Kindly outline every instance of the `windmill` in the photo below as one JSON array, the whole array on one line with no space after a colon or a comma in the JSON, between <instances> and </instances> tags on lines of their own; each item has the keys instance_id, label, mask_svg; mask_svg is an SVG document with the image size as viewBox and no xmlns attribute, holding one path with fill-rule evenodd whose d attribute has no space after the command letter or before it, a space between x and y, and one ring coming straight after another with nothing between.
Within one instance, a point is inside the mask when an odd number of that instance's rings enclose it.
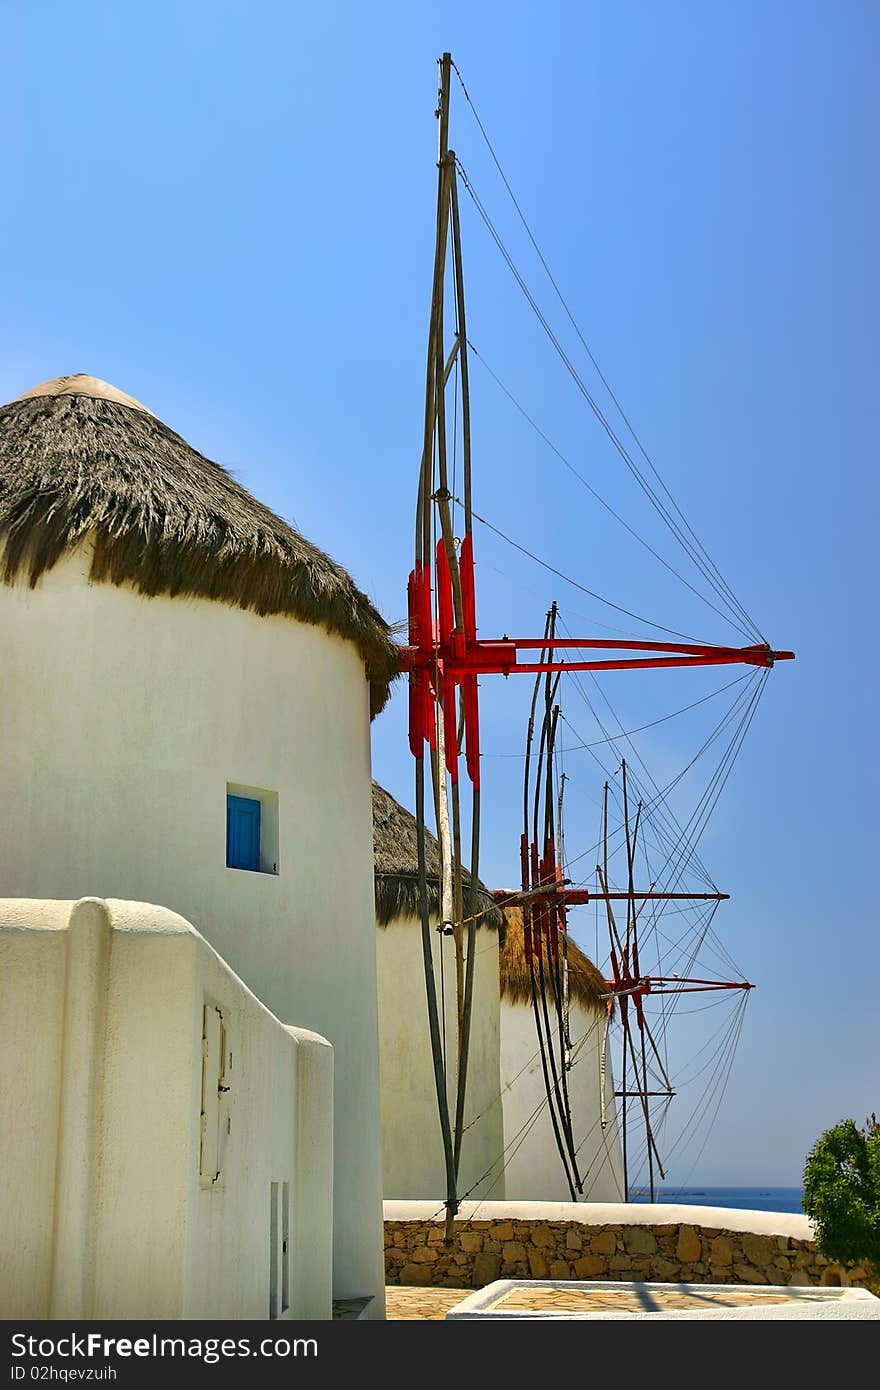
<instances>
[{"instance_id":1,"label":"windmill","mask_svg":"<svg viewBox=\"0 0 880 1390\"><path fill-rule=\"evenodd\" d=\"M458 1205L457 1181L463 1133L475 956L475 897L479 880L481 778L478 678L492 674L529 674L548 680L565 673L744 664L765 669L794 655L757 642L742 647L634 639L562 637L551 631L538 638L478 637L474 563L469 358L458 194L460 177L473 197L473 190L449 142L451 55L445 52L439 61L439 143L435 250L427 352L424 425L415 518L414 564L408 582L408 643L401 651L401 667L409 679L409 743L415 762L415 812L419 842L419 896L429 1027L446 1177L447 1237ZM441 930L454 937L458 999L454 1107L450 1106L433 963L425 865L426 803L429 782L441 857ZM617 992L622 1014L642 1017L642 998L650 986L637 975L633 915L628 911L628 925L616 946ZM551 852L546 805L541 844L536 834L530 846L526 895L553 889L556 922L566 905ZM461 499L450 490L449 438L459 425L462 444ZM546 903L538 908L539 936L532 930L532 949L559 951L545 923ZM459 420L451 423L446 396L454 367L460 388ZM466 819L470 819L469 896L464 896L462 835ZM463 753L469 791L469 818L463 816L460 760ZM463 528L456 535L452 506L459 505ZM558 1114L565 1144L564 1103ZM650 1044L640 1027L639 1048ZM637 899L634 886L626 898L630 905ZM557 1090L564 1100L563 1076Z\"/></svg>"}]
</instances>

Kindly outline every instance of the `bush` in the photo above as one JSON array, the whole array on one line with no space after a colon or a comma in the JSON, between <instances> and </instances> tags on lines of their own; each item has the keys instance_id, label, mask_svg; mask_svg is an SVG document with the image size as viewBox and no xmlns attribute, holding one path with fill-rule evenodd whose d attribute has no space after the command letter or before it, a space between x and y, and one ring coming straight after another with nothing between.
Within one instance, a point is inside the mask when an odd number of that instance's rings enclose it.
<instances>
[{"instance_id":1,"label":"bush","mask_svg":"<svg viewBox=\"0 0 880 1390\"><path fill-rule=\"evenodd\" d=\"M816 1226L816 1248L825 1257L844 1264L868 1263L880 1269L880 1123L873 1113L861 1130L851 1118L839 1123L822 1134L808 1155L805 1166L803 1208Z\"/></svg>"}]
</instances>

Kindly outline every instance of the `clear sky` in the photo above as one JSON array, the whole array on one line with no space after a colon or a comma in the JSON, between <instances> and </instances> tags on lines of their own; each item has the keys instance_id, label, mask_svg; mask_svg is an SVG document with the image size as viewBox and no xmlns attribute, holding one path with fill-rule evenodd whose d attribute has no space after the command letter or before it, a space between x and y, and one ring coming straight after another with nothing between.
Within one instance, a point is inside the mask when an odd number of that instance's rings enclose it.
<instances>
[{"instance_id":1,"label":"clear sky","mask_svg":"<svg viewBox=\"0 0 880 1390\"><path fill-rule=\"evenodd\" d=\"M876 371L877 271L876 97L877 5L849 0L445 4L117 3L5 0L0 9L5 63L0 101L5 143L0 259L0 396L4 400L53 375L87 371L133 394L345 565L391 621L404 617L421 425L436 180L435 58L450 48L528 220L589 344L688 519L763 632L799 658L772 671L756 720L700 847L714 880L733 895L715 925L742 970L755 982L731 1078L709 1143L670 1165L676 1182L797 1184L810 1142L836 1119L878 1109L876 866ZM589 589L668 627L724 643L738 636L617 526L528 427L477 362L472 367L475 508L497 527ZM478 350L561 451L664 558L696 577L630 479L548 346L465 194L462 210L470 335ZM483 634L537 635L552 598L580 635L608 635L599 623L652 634L537 567L484 528L476 533ZM570 351L580 351L524 238L458 86L454 87L451 143ZM517 877L517 758L485 757L483 877L501 887ZM689 672L603 678L603 688L629 729L703 697L727 677ZM374 774L406 804L413 804L403 689L374 727ZM522 749L527 685L484 681L484 751L507 755ZM685 764L711 723L712 700L688 718L659 725L638 747L660 781ZM568 852L593 844L602 774L587 754L569 754ZM575 691L564 708L585 742L597 734ZM593 917L573 922L575 937L593 949Z\"/></svg>"}]
</instances>

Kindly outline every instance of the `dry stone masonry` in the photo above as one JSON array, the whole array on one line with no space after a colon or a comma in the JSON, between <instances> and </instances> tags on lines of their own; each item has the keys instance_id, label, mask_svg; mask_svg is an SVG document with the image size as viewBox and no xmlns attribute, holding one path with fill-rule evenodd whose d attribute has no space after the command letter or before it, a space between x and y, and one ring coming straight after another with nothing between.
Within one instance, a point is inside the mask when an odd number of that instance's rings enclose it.
<instances>
[{"instance_id":1,"label":"dry stone masonry","mask_svg":"<svg viewBox=\"0 0 880 1390\"><path fill-rule=\"evenodd\" d=\"M816 1253L812 1240L788 1235L762 1234L693 1222L672 1221L634 1224L630 1221L596 1224L590 1220L494 1219L457 1219L453 1244L445 1245L442 1219L386 1219L385 1228L385 1265L388 1284L479 1288L499 1278L644 1280L669 1282L810 1285L850 1283L858 1271L844 1272Z\"/></svg>"}]
</instances>

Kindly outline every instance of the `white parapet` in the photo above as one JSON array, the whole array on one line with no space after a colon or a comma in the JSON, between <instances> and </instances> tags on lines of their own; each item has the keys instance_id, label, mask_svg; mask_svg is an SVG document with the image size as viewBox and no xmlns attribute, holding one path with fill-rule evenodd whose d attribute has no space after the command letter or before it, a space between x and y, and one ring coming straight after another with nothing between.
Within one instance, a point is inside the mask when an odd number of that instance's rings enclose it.
<instances>
[{"instance_id":1,"label":"white parapet","mask_svg":"<svg viewBox=\"0 0 880 1390\"><path fill-rule=\"evenodd\" d=\"M330 1318L332 1293L333 1049L316 1033L280 1024L185 919L159 906L89 897L76 902L0 898L0 1318L44 1318Z\"/></svg>"}]
</instances>

